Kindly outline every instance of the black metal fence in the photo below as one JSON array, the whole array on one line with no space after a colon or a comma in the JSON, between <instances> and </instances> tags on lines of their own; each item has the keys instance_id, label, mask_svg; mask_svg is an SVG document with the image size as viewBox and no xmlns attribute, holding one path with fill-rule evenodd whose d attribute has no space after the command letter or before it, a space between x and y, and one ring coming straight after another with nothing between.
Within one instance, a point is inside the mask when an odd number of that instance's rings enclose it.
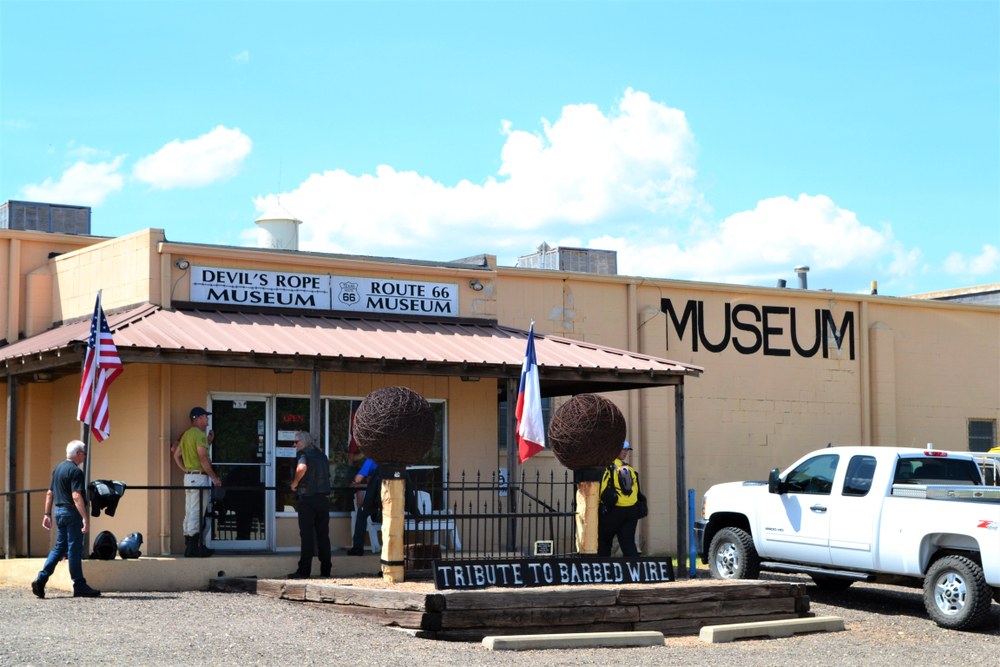
<instances>
[{"instance_id":1,"label":"black metal fence","mask_svg":"<svg viewBox=\"0 0 1000 667\"><path fill-rule=\"evenodd\" d=\"M463 472L457 479L447 478L440 482L423 483L414 478L419 514L406 516L404 526L405 560L407 569L426 569L431 559L463 560L528 558L537 555L564 555L576 553L575 484L567 472L558 479L553 471L545 477L536 472L532 478L523 473L513 484L499 478L494 470L487 479L478 471L474 478ZM265 494L288 491L288 486L223 486L226 492L221 502L210 503L208 515L212 520L213 540L251 540L263 538L266 524L264 512L250 511L249 505L264 505ZM32 553L32 534L35 522L43 513L45 488L0 493L0 506L6 496L23 496L26 513L25 536L26 556L41 555ZM175 485L127 486L123 501L128 503L128 491L183 491L198 488ZM209 487L203 487L202 498L208 498ZM41 495L35 504L32 495Z\"/></svg>"},{"instance_id":2,"label":"black metal fence","mask_svg":"<svg viewBox=\"0 0 1000 667\"><path fill-rule=\"evenodd\" d=\"M515 559L531 557L538 555L563 555L576 553L575 484L567 472L558 479L553 471L544 477L537 471L533 477L522 475L513 483L508 483L492 471L487 479L478 471L473 478L464 472L456 479L446 478L440 484L416 485L420 515L407 518L404 533L406 569L426 569L432 559L449 560Z\"/></svg>"}]
</instances>

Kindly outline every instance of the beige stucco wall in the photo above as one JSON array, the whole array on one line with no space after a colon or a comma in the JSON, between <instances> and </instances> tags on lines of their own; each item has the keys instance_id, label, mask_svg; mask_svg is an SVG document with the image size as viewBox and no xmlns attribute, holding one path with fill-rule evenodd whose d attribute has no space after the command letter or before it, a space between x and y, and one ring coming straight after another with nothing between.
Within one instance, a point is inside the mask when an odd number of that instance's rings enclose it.
<instances>
[{"instance_id":1,"label":"beige stucco wall","mask_svg":"<svg viewBox=\"0 0 1000 667\"><path fill-rule=\"evenodd\" d=\"M128 235L112 239L56 257L54 261L53 302L53 321L64 321L92 315L97 290L102 289L102 305L106 311L147 301L156 301L161 292L160 286L161 276L159 259L156 250L157 244L164 239L163 230L145 229Z\"/></svg>"},{"instance_id":2,"label":"beige stucco wall","mask_svg":"<svg viewBox=\"0 0 1000 667\"><path fill-rule=\"evenodd\" d=\"M50 253L68 253L83 247L101 242L102 238L59 234L51 234L34 231L0 230L0 340L16 341L19 334L23 335L28 327L29 303L35 297L35 312L39 311L39 305L44 316L45 305L37 302L38 297L28 292L28 274L48 265Z\"/></svg>"}]
</instances>

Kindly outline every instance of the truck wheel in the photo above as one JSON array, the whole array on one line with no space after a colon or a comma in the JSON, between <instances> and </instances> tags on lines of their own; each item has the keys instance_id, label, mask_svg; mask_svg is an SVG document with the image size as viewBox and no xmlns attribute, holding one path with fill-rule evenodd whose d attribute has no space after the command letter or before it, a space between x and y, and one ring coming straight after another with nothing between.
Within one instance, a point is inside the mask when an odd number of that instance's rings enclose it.
<instances>
[{"instance_id":1,"label":"truck wheel","mask_svg":"<svg viewBox=\"0 0 1000 667\"><path fill-rule=\"evenodd\" d=\"M970 559L962 556L948 556L935 561L929 569L924 581L924 602L929 615L939 626L950 629L963 630L979 628L989 615L992 593L980 566Z\"/></svg>"},{"instance_id":2,"label":"truck wheel","mask_svg":"<svg viewBox=\"0 0 1000 667\"><path fill-rule=\"evenodd\" d=\"M843 591L847 589L854 583L853 580L834 577L827 577L816 575L811 575L816 586L823 591L834 592Z\"/></svg>"},{"instance_id":3,"label":"truck wheel","mask_svg":"<svg viewBox=\"0 0 1000 667\"><path fill-rule=\"evenodd\" d=\"M721 579L758 579L760 570L760 559L749 534L738 528L722 528L712 539L708 554L711 577Z\"/></svg>"}]
</instances>

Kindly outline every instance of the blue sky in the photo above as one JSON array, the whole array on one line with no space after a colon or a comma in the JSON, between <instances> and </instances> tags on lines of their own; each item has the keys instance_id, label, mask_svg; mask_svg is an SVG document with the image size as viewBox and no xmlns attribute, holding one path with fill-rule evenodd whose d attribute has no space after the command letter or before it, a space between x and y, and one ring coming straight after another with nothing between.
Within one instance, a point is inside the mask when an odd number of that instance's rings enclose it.
<instances>
[{"instance_id":1,"label":"blue sky","mask_svg":"<svg viewBox=\"0 0 1000 667\"><path fill-rule=\"evenodd\" d=\"M93 233L114 235L160 226L171 240L253 245L255 217L278 202L303 220L303 249L447 260L486 251L509 266L543 242L617 249L621 273L771 286L800 263L811 265L810 285L855 293L878 279L881 294L905 294L1000 281L1000 4L995 2L571 3L22 3L3 1L0 13L0 197L93 205Z\"/></svg>"}]
</instances>

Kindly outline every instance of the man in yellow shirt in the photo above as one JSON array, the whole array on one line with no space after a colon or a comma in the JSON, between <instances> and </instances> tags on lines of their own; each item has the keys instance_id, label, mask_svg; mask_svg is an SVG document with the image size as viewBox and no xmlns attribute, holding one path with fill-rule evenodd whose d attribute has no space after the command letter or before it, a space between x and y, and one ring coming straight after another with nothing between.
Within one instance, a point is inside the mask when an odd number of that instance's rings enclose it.
<instances>
[{"instance_id":1,"label":"man in yellow shirt","mask_svg":"<svg viewBox=\"0 0 1000 667\"><path fill-rule=\"evenodd\" d=\"M181 436L178 447L172 448L175 462L184 472L184 487L196 487L185 491L185 515L183 525L185 540L185 557L209 557L215 552L204 545L209 529L203 519L210 502L210 493L197 487L222 486L221 482L213 470L209 457L209 447L214 439L214 431L207 431L210 413L203 408L197 407L190 411L191 427Z\"/></svg>"}]
</instances>

